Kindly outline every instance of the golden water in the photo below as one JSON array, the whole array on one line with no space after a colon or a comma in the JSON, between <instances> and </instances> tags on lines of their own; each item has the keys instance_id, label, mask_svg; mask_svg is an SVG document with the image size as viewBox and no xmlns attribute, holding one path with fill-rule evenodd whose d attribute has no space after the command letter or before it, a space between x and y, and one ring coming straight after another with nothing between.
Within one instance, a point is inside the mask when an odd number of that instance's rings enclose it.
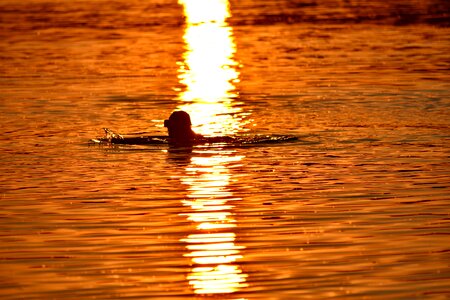
<instances>
[{"instance_id":1,"label":"golden water","mask_svg":"<svg viewBox=\"0 0 450 300\"><path fill-rule=\"evenodd\" d=\"M445 1L338 2L181 0L139 1L75 1L37 0L22 2L3 0L0 4L0 123L3 133L0 138L0 298L5 299L380 299L447 299L450 295L450 241L449 234L450 176L449 161L450 98L448 6ZM87 144L88 139L102 135L102 126L124 133L145 131L152 135L164 135L163 121L176 108L190 112L195 131L210 136L226 134L289 134L299 136L299 142L242 147L196 147L190 153L162 146L97 147Z\"/></svg>"}]
</instances>

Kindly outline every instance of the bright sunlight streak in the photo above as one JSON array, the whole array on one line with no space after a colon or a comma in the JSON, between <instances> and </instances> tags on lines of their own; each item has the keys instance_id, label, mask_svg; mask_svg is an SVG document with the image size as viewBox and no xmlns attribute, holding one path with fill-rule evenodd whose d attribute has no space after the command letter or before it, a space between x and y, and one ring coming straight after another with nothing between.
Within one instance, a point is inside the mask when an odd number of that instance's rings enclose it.
<instances>
[{"instance_id":1,"label":"bright sunlight streak","mask_svg":"<svg viewBox=\"0 0 450 300\"><path fill-rule=\"evenodd\" d=\"M227 23L227 19L230 15L228 0L178 0L183 6L186 19L186 26L184 35L185 49L182 62L179 62L179 82L185 87L179 91L179 99L184 103L177 108L183 110L191 115L194 131L206 136L231 135L243 130L244 116L242 109L236 106L237 93L235 85L239 80L238 64L233 58L236 51L232 30ZM189 207L189 212L183 214L195 227L195 232L182 240L186 245L187 252L183 255L191 260L192 268L187 277L196 294L214 294L233 293L247 285L247 276L235 262L242 258L241 250L245 247L236 245L236 236L233 231L238 226L234 217L232 202L238 200L229 189L231 179L230 166L237 164L243 157L230 152L216 149L203 151L195 150L196 156L192 156L190 164L186 169L186 175L181 182L187 186L188 194L182 205Z\"/></svg>"},{"instance_id":2,"label":"bright sunlight streak","mask_svg":"<svg viewBox=\"0 0 450 300\"><path fill-rule=\"evenodd\" d=\"M234 217L232 202L242 200L235 197L228 187L232 179L229 166L238 164L243 157L234 155L234 151L208 150L197 151L198 156L193 156L190 164L186 169L186 176L180 180L187 186L188 194L182 205L190 208L190 212L182 214L195 225L196 232L181 240L186 243L187 252L184 256L190 258L193 266L187 277L196 294L215 294L232 293L248 285L246 281L247 276L235 262L242 258L241 251L244 247L235 244L236 234L232 231L238 226Z\"/></svg>"},{"instance_id":3,"label":"bright sunlight streak","mask_svg":"<svg viewBox=\"0 0 450 300\"><path fill-rule=\"evenodd\" d=\"M183 61L179 63L179 81L184 87L179 93L179 97L184 103L177 108L187 111L191 116L194 131L207 136L230 135L242 130L244 124L243 119L244 115L239 107L235 107L237 95L235 85L239 80L238 63L233 59L236 49L232 34L232 28L228 26L226 20L230 16L228 0L179 0L183 6L186 19L186 25L184 37L186 50L183 56Z\"/></svg>"}]
</instances>

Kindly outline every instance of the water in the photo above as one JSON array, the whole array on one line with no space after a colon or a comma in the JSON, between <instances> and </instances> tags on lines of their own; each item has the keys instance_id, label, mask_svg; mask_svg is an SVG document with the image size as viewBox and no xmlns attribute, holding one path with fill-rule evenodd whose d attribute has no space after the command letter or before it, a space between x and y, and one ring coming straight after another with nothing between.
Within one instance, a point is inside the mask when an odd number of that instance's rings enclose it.
<instances>
[{"instance_id":1,"label":"water","mask_svg":"<svg viewBox=\"0 0 450 300\"><path fill-rule=\"evenodd\" d=\"M448 299L450 292L449 220L450 34L448 27L448 4L444 1L396 1L386 2L306 1L209 1L196 8L194 1L73 1L66 3L39 0L20 2L3 0L0 4L0 80L1 144L0 294L3 299L177 299L207 298L222 299ZM87 140L102 135L103 126L122 133L143 132L164 136L163 122L175 108L190 111L196 132L212 136L220 134L283 134L299 136L298 142L245 147L197 147L187 152L162 146L90 147Z\"/></svg>"}]
</instances>

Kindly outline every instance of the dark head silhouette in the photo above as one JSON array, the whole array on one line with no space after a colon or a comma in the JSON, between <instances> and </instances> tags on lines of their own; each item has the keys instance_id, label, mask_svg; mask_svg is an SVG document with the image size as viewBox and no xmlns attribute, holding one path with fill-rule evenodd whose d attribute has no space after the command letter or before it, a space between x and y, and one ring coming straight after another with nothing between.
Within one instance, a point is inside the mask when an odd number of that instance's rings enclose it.
<instances>
[{"instance_id":1,"label":"dark head silhouette","mask_svg":"<svg viewBox=\"0 0 450 300\"><path fill-rule=\"evenodd\" d=\"M175 111L170 115L169 119L164 121L164 125L168 130L169 138L173 139L173 141L183 143L187 142L191 142L197 137L196 133L192 131L191 126L191 120L189 114L183 111Z\"/></svg>"}]
</instances>

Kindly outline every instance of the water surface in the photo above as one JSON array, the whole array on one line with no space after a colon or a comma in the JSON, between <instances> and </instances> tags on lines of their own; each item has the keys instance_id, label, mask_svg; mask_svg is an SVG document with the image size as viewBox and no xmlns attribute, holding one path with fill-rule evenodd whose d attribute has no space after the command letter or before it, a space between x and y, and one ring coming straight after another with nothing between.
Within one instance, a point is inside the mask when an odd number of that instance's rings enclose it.
<instances>
[{"instance_id":1,"label":"water surface","mask_svg":"<svg viewBox=\"0 0 450 300\"><path fill-rule=\"evenodd\" d=\"M3 299L186 299L210 297L216 299L446 299L450 296L449 239L450 170L449 165L450 99L448 5L445 1L346 2L342 1L206 1L197 6L195 1L71 1L36 0L24 2L2 1L0 5L0 105L1 143L0 294ZM286 134L299 136L298 142L246 147L204 146L182 151L165 145L108 147L89 146L88 140L101 135L104 126L122 133L143 132L164 136L163 122L175 108L190 111L196 132L212 136L223 134Z\"/></svg>"}]
</instances>

